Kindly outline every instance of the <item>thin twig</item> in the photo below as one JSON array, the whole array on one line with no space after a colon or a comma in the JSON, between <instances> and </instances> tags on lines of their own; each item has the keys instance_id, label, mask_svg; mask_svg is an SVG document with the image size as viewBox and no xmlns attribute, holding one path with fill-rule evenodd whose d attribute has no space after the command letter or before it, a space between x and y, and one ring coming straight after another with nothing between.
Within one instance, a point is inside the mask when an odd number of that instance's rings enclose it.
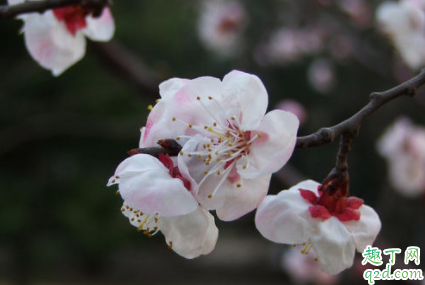
<instances>
[{"instance_id":1,"label":"thin twig","mask_svg":"<svg viewBox=\"0 0 425 285\"><path fill-rule=\"evenodd\" d=\"M370 96L370 102L354 115L342 122L331 127L323 128L312 134L297 138L296 148L306 148L315 147L331 143L338 137L343 134L349 134L353 137L357 136L360 128L364 120L385 104L392 100L405 95L410 96L414 96L418 88L425 84L425 70L422 70L418 75L407 81L389 90L381 92L373 92Z\"/></svg>"},{"instance_id":2,"label":"thin twig","mask_svg":"<svg viewBox=\"0 0 425 285\"><path fill-rule=\"evenodd\" d=\"M101 11L106 6L110 5L111 0L46 0L42 1L27 1L19 4L13 5L0 5L0 17L8 18L12 18L22 14L33 13L42 13L47 10L63 7L75 5L80 5L85 7L93 11Z\"/></svg>"}]
</instances>

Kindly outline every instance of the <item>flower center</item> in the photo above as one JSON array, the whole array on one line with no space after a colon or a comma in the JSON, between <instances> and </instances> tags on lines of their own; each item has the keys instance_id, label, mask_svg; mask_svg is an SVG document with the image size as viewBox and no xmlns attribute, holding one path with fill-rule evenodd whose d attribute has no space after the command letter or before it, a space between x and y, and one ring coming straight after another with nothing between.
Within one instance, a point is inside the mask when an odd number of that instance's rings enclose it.
<instances>
[{"instance_id":1,"label":"flower center","mask_svg":"<svg viewBox=\"0 0 425 285\"><path fill-rule=\"evenodd\" d=\"M185 188L186 188L189 192L191 188L191 184L190 181L182 176L180 171L177 166L175 168L173 162L167 153L166 155L165 155L161 153L158 158L169 171L170 176L174 178L180 179L183 183Z\"/></svg>"},{"instance_id":2,"label":"flower center","mask_svg":"<svg viewBox=\"0 0 425 285\"><path fill-rule=\"evenodd\" d=\"M195 151L188 153L179 152L181 156L186 155L191 158L201 160L207 166L203 176L200 180L199 185L206 181L207 178L213 175L221 176L218 184L208 197L212 198L213 196L226 179L232 183L236 183L236 187L242 187L240 176L236 170L236 161L241 158L248 155L250 145L257 139L262 137L262 133L255 131L243 131L239 120L237 116L228 117L220 103L214 98L210 96L207 106L201 99L201 97L197 97L197 100L206 112L212 119L212 124L201 126L183 121L173 116L172 120L186 125L189 129L194 131L203 135L204 139L201 146ZM183 138L191 138L194 136L181 136L176 138L177 141ZM247 160L247 164L242 166L245 170L249 165L249 160Z\"/></svg>"},{"instance_id":3,"label":"flower center","mask_svg":"<svg viewBox=\"0 0 425 285\"><path fill-rule=\"evenodd\" d=\"M318 198L313 191L307 190L299 189L301 196L310 203L313 205L309 207L309 212L313 218L320 218L326 220L333 216L337 217L341 222L351 221L353 220L358 221L360 218L360 213L358 210L363 204L363 200L359 198L353 196L349 197L341 195L340 191L336 191L333 193L329 193L324 187L320 186L318 188L319 194Z\"/></svg>"},{"instance_id":4,"label":"flower center","mask_svg":"<svg viewBox=\"0 0 425 285\"><path fill-rule=\"evenodd\" d=\"M86 10L80 6L68 6L70 7L58 8L52 10L57 20L65 23L67 29L71 34L71 35L75 36L77 31L83 29L87 26L86 17L88 14Z\"/></svg>"}]
</instances>

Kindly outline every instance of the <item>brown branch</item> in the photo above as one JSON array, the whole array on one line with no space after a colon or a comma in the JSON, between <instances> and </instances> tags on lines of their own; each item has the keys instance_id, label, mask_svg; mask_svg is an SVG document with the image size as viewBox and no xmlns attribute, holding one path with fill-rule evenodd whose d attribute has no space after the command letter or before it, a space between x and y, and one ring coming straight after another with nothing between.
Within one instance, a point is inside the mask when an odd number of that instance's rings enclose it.
<instances>
[{"instance_id":1,"label":"brown branch","mask_svg":"<svg viewBox=\"0 0 425 285\"><path fill-rule=\"evenodd\" d=\"M140 58L115 41L112 41L108 43L100 43L90 42L90 47L95 50L100 59L114 72L128 81L137 88L141 96L148 95L154 98L159 98L159 91L158 87L160 82L156 75L154 75Z\"/></svg>"},{"instance_id":2,"label":"brown branch","mask_svg":"<svg viewBox=\"0 0 425 285\"><path fill-rule=\"evenodd\" d=\"M381 92L373 92L370 96L370 102L354 115L342 122L331 127L323 128L312 134L300 137L297 138L296 148L306 148L315 147L330 143L343 134L349 134L352 138L357 136L360 128L365 119L367 118L384 105L392 100L405 95L410 96L414 96L418 88L425 84L425 68L418 75L407 81L389 90Z\"/></svg>"},{"instance_id":3,"label":"brown branch","mask_svg":"<svg viewBox=\"0 0 425 285\"><path fill-rule=\"evenodd\" d=\"M46 0L42 1L27 1L23 3L14 5L0 5L0 17L9 18L15 17L21 14L34 13L42 13L47 10L63 7L75 5L79 5L83 6L88 9L96 16L100 14L104 7L110 5L111 0Z\"/></svg>"}]
</instances>

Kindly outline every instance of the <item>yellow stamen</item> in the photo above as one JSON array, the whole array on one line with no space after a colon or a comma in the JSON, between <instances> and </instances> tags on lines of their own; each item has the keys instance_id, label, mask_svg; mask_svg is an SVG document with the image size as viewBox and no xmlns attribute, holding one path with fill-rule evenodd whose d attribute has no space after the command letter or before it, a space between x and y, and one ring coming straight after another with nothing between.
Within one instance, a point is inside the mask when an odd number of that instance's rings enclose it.
<instances>
[{"instance_id":1,"label":"yellow stamen","mask_svg":"<svg viewBox=\"0 0 425 285\"><path fill-rule=\"evenodd\" d=\"M232 140L227 137L215 131L210 127L209 126L207 130L212 133L218 136L223 139L228 140L226 141L232 142L230 141Z\"/></svg>"}]
</instances>

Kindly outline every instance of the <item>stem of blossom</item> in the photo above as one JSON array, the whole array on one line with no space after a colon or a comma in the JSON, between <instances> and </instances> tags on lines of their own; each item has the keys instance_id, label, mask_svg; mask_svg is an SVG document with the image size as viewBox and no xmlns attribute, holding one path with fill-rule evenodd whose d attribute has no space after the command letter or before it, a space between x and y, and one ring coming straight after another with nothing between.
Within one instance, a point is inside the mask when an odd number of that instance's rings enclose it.
<instances>
[{"instance_id":1,"label":"stem of blossom","mask_svg":"<svg viewBox=\"0 0 425 285\"><path fill-rule=\"evenodd\" d=\"M138 154L148 154L157 158L158 158L161 153L163 154L167 154L170 156L177 156L180 152L182 148L178 142L172 139L164 139L157 142L161 147L156 147L138 148L132 149L127 152L128 155L131 156Z\"/></svg>"},{"instance_id":2,"label":"stem of blossom","mask_svg":"<svg viewBox=\"0 0 425 285\"><path fill-rule=\"evenodd\" d=\"M114 40L108 43L103 43L89 42L89 47L95 50L100 59L115 73L131 83L136 87L140 96L147 95L155 99L159 97L158 88L160 81L155 74L153 74L145 64L140 57L137 56L120 44Z\"/></svg>"},{"instance_id":3,"label":"stem of blossom","mask_svg":"<svg viewBox=\"0 0 425 285\"><path fill-rule=\"evenodd\" d=\"M75 5L79 5L83 6L88 9L92 12L94 16L100 16L102 11L105 6L110 6L113 2L110 0L46 0L42 1L26 1L22 3L14 5L0 5L0 17L8 18L12 18L17 16L21 14L34 13L42 13L47 10L63 7Z\"/></svg>"},{"instance_id":4,"label":"stem of blossom","mask_svg":"<svg viewBox=\"0 0 425 285\"><path fill-rule=\"evenodd\" d=\"M425 84L425 68L418 75L403 83L389 90L381 92L375 92L371 93L369 103L351 117L340 123L331 127L323 128L312 134L297 138L296 148L306 148L315 147L331 143L339 136L343 134L349 134L355 137L358 133L361 126L365 119L371 115L382 106L396 98L406 95L411 97L415 95L417 89Z\"/></svg>"}]
</instances>

